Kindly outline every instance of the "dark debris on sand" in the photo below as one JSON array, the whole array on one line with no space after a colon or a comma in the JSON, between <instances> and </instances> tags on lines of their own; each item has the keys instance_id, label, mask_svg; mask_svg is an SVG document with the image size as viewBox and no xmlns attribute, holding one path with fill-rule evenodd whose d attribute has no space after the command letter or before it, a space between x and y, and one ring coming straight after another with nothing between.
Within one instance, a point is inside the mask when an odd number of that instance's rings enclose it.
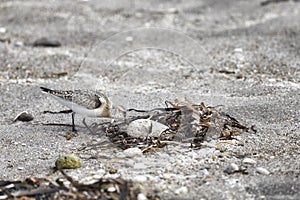
<instances>
[{"instance_id":1,"label":"dark debris on sand","mask_svg":"<svg viewBox=\"0 0 300 200\"><path fill-rule=\"evenodd\" d=\"M101 124L93 124L88 129L94 133L100 130L105 132L110 141L123 149L134 147L140 147L144 152L163 147L170 143L170 141L184 143L190 143L192 147L201 147L202 142L209 138L214 137L227 140L233 138L243 132L248 132L250 131L255 132L254 127L249 127L242 125L239 121L228 114L220 110L219 106L216 107L206 106L203 102L198 105L189 103L185 101L176 100L175 102L166 101L166 108L157 108L150 110L127 109L124 119L109 123ZM140 119L148 119L157 122L169 127L158 136L152 136L147 133L139 137L132 137L126 131L129 124L134 121ZM136 116L126 116L131 112L135 112Z\"/></svg>"},{"instance_id":2,"label":"dark debris on sand","mask_svg":"<svg viewBox=\"0 0 300 200\"><path fill-rule=\"evenodd\" d=\"M95 183L87 184L80 183L74 180L64 172L65 171L60 170L64 177L64 179L59 178L55 182L47 178L27 178L22 180L10 181L0 181L0 199L22 199L26 200L37 199L63 199L114 199L112 200L120 199L129 200L133 199L137 199L138 194L140 191L134 186L133 182L127 181L120 178L112 179L114 178L108 178L106 179L102 178ZM160 199L157 197L150 197L149 195L148 199ZM71 184L66 184L66 180L70 183Z\"/></svg>"}]
</instances>

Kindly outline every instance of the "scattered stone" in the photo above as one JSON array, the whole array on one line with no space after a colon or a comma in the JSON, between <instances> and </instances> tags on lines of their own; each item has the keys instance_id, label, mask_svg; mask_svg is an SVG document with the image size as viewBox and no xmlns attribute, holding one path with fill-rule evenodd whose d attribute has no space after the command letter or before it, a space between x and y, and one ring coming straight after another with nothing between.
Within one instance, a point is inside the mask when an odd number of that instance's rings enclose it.
<instances>
[{"instance_id":1,"label":"scattered stone","mask_svg":"<svg viewBox=\"0 0 300 200\"><path fill-rule=\"evenodd\" d=\"M170 179L172 177L170 173L165 173L164 175L163 173L163 178L166 179Z\"/></svg>"},{"instance_id":2,"label":"scattered stone","mask_svg":"<svg viewBox=\"0 0 300 200\"><path fill-rule=\"evenodd\" d=\"M20 47L24 46L24 43L21 41L17 41L13 44L15 45L13 46Z\"/></svg>"},{"instance_id":3,"label":"scattered stone","mask_svg":"<svg viewBox=\"0 0 300 200\"><path fill-rule=\"evenodd\" d=\"M60 47L61 45L62 44L58 41L44 37L39 39L38 39L34 41L32 45L35 47L41 46L44 47Z\"/></svg>"},{"instance_id":4,"label":"scattered stone","mask_svg":"<svg viewBox=\"0 0 300 200\"><path fill-rule=\"evenodd\" d=\"M133 148L129 148L123 151L124 155L127 157L132 157L141 156L143 154L141 149L134 147Z\"/></svg>"},{"instance_id":5,"label":"scattered stone","mask_svg":"<svg viewBox=\"0 0 300 200\"><path fill-rule=\"evenodd\" d=\"M0 41L2 43L11 43L11 42L10 38L4 37L3 39L1 36Z\"/></svg>"},{"instance_id":6,"label":"scattered stone","mask_svg":"<svg viewBox=\"0 0 300 200\"><path fill-rule=\"evenodd\" d=\"M139 193L137 196L137 200L147 200L148 199L143 193Z\"/></svg>"},{"instance_id":7,"label":"scattered stone","mask_svg":"<svg viewBox=\"0 0 300 200\"><path fill-rule=\"evenodd\" d=\"M112 167L108 167L108 171L110 174L114 174L118 172L118 170L116 168Z\"/></svg>"},{"instance_id":8,"label":"scattered stone","mask_svg":"<svg viewBox=\"0 0 300 200\"><path fill-rule=\"evenodd\" d=\"M1 194L0 197L1 200L4 199L8 199L8 195L5 194Z\"/></svg>"},{"instance_id":9,"label":"scattered stone","mask_svg":"<svg viewBox=\"0 0 300 200\"><path fill-rule=\"evenodd\" d=\"M66 140L68 140L72 139L72 135L73 134L67 133L65 137L66 137Z\"/></svg>"},{"instance_id":10,"label":"scattered stone","mask_svg":"<svg viewBox=\"0 0 300 200\"><path fill-rule=\"evenodd\" d=\"M163 132L169 128L170 127L166 126L165 125L155 121L148 119L139 119L130 123L127 128L127 133L132 137L147 137L145 136L159 137L161 134Z\"/></svg>"},{"instance_id":11,"label":"scattered stone","mask_svg":"<svg viewBox=\"0 0 300 200\"><path fill-rule=\"evenodd\" d=\"M258 173L266 175L269 175L270 173L268 170L262 167L257 167L256 170Z\"/></svg>"},{"instance_id":12,"label":"scattered stone","mask_svg":"<svg viewBox=\"0 0 300 200\"><path fill-rule=\"evenodd\" d=\"M149 167L143 163L135 163L133 168L135 169L144 170L142 169L146 169Z\"/></svg>"},{"instance_id":13,"label":"scattered stone","mask_svg":"<svg viewBox=\"0 0 300 200\"><path fill-rule=\"evenodd\" d=\"M143 17L143 14L140 12L136 12L135 15L138 19L139 18Z\"/></svg>"},{"instance_id":14,"label":"scattered stone","mask_svg":"<svg viewBox=\"0 0 300 200\"><path fill-rule=\"evenodd\" d=\"M116 188L114 187L109 187L108 189L107 187L107 192L115 192L116 190Z\"/></svg>"},{"instance_id":15,"label":"scattered stone","mask_svg":"<svg viewBox=\"0 0 300 200\"><path fill-rule=\"evenodd\" d=\"M17 121L28 122L33 120L34 119L33 116L26 111L24 111L20 113L14 118L13 122Z\"/></svg>"},{"instance_id":16,"label":"scattered stone","mask_svg":"<svg viewBox=\"0 0 300 200\"><path fill-rule=\"evenodd\" d=\"M94 179L100 180L103 176L102 176L98 174L95 174L92 176L93 178Z\"/></svg>"},{"instance_id":17,"label":"scattered stone","mask_svg":"<svg viewBox=\"0 0 300 200\"><path fill-rule=\"evenodd\" d=\"M69 154L61 156L56 160L55 164L56 168L69 169L73 169L80 168L82 164L81 165L81 161L80 158L77 157L73 155Z\"/></svg>"},{"instance_id":18,"label":"scattered stone","mask_svg":"<svg viewBox=\"0 0 300 200\"><path fill-rule=\"evenodd\" d=\"M169 8L168 7L167 12L170 13L174 14L179 13L179 10L176 8Z\"/></svg>"},{"instance_id":19,"label":"scattered stone","mask_svg":"<svg viewBox=\"0 0 300 200\"><path fill-rule=\"evenodd\" d=\"M243 49L241 48L236 48L235 47L234 52L243 52Z\"/></svg>"},{"instance_id":20,"label":"scattered stone","mask_svg":"<svg viewBox=\"0 0 300 200\"><path fill-rule=\"evenodd\" d=\"M20 170L24 170L24 167L19 167L16 169Z\"/></svg>"},{"instance_id":21,"label":"scattered stone","mask_svg":"<svg viewBox=\"0 0 300 200\"><path fill-rule=\"evenodd\" d=\"M231 174L239 171L239 168L237 164L233 163L231 163L231 164L225 167L224 172L228 174Z\"/></svg>"},{"instance_id":22,"label":"scattered stone","mask_svg":"<svg viewBox=\"0 0 300 200\"><path fill-rule=\"evenodd\" d=\"M203 176L209 176L209 173L207 169L205 168L200 171L205 175Z\"/></svg>"},{"instance_id":23,"label":"scattered stone","mask_svg":"<svg viewBox=\"0 0 300 200\"><path fill-rule=\"evenodd\" d=\"M6 33L6 28L4 27L0 27L0 33Z\"/></svg>"},{"instance_id":24,"label":"scattered stone","mask_svg":"<svg viewBox=\"0 0 300 200\"><path fill-rule=\"evenodd\" d=\"M246 158L244 159L243 159L242 163L247 164L252 164L253 165L257 163L256 161L250 158Z\"/></svg>"},{"instance_id":25,"label":"scattered stone","mask_svg":"<svg viewBox=\"0 0 300 200\"><path fill-rule=\"evenodd\" d=\"M98 180L99 182L99 179L95 179L91 176L87 176L89 177L86 177L82 180L81 181L82 183L87 184L93 184L97 182Z\"/></svg>"},{"instance_id":26,"label":"scattered stone","mask_svg":"<svg viewBox=\"0 0 300 200\"><path fill-rule=\"evenodd\" d=\"M140 175L138 175L134 177L133 180L133 181L138 182L146 182L148 180L146 176Z\"/></svg>"},{"instance_id":27,"label":"scattered stone","mask_svg":"<svg viewBox=\"0 0 300 200\"><path fill-rule=\"evenodd\" d=\"M133 41L133 37L132 36L128 36L128 38L127 36L125 40L128 42L132 42Z\"/></svg>"},{"instance_id":28,"label":"scattered stone","mask_svg":"<svg viewBox=\"0 0 300 200\"><path fill-rule=\"evenodd\" d=\"M188 188L186 186L182 186L184 187L181 187L175 190L175 194L184 194L188 193Z\"/></svg>"}]
</instances>

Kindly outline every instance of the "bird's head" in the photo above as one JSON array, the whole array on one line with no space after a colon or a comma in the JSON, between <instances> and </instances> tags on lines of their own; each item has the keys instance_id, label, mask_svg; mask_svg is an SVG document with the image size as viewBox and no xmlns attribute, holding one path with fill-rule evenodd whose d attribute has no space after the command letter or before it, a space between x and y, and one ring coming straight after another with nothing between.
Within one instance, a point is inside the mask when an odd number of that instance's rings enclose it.
<instances>
[{"instance_id":1,"label":"bird's head","mask_svg":"<svg viewBox=\"0 0 300 200\"><path fill-rule=\"evenodd\" d=\"M102 95L98 97L100 98L99 99L101 103L100 108L100 116L102 117L106 117L110 118L112 117L111 114L111 102L108 97L107 97L103 95Z\"/></svg>"}]
</instances>

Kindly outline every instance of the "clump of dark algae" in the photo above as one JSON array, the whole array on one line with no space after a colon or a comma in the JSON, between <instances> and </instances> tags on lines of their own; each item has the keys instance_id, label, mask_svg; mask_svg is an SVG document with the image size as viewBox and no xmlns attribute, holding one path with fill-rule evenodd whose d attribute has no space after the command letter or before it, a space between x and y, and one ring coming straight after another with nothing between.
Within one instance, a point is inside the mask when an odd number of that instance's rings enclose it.
<instances>
[{"instance_id":1,"label":"clump of dark algae","mask_svg":"<svg viewBox=\"0 0 300 200\"><path fill-rule=\"evenodd\" d=\"M204 141L210 138L217 138L227 140L229 140L242 133L251 131L255 132L254 127L248 127L240 123L238 120L226 113L221 111L220 106L213 107L205 105L203 102L199 104L191 104L185 101L180 101L176 100L175 102L165 101L166 107L164 108L155 108L151 110L147 110L127 109L123 119L109 123L99 124L93 124L89 129L95 133L100 129L105 132L110 141L123 149L134 147L138 147L144 151L151 151L157 148L161 148L171 143L190 143L191 147L196 148L201 147ZM149 127L145 129L145 133L140 135L139 137L133 137L128 133L127 128L131 122L141 119L146 119L150 121ZM152 126L158 123L150 123L153 122L157 122L168 127L158 135L152 135L151 131L156 128ZM128 113L135 113L129 117Z\"/></svg>"}]
</instances>

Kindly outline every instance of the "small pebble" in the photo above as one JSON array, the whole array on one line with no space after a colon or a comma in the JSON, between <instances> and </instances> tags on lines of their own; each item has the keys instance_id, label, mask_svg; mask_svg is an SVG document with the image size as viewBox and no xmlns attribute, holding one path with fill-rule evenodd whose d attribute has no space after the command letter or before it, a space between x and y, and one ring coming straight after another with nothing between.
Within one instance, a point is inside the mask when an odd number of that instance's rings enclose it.
<instances>
[{"instance_id":1,"label":"small pebble","mask_svg":"<svg viewBox=\"0 0 300 200\"><path fill-rule=\"evenodd\" d=\"M248 158L244 158L246 159L243 159L242 163L247 164L253 164L253 165L257 163L254 159Z\"/></svg>"},{"instance_id":2,"label":"small pebble","mask_svg":"<svg viewBox=\"0 0 300 200\"><path fill-rule=\"evenodd\" d=\"M134 177L133 180L133 181L138 182L146 182L147 181L147 177L142 175L138 175Z\"/></svg>"},{"instance_id":3,"label":"small pebble","mask_svg":"<svg viewBox=\"0 0 300 200\"><path fill-rule=\"evenodd\" d=\"M184 187L181 187L175 190L175 194L184 194L188 193L188 188L186 186L182 186Z\"/></svg>"},{"instance_id":4,"label":"small pebble","mask_svg":"<svg viewBox=\"0 0 300 200\"><path fill-rule=\"evenodd\" d=\"M147 200L147 198L143 193L139 193L137 196L137 200Z\"/></svg>"},{"instance_id":5,"label":"small pebble","mask_svg":"<svg viewBox=\"0 0 300 200\"><path fill-rule=\"evenodd\" d=\"M93 179L92 177L88 177L83 180L82 181L83 183L87 185L91 185L99 181L100 180Z\"/></svg>"},{"instance_id":6,"label":"small pebble","mask_svg":"<svg viewBox=\"0 0 300 200\"><path fill-rule=\"evenodd\" d=\"M209 174L208 170L205 168L206 169L202 169L201 172L205 175L203 176L208 176Z\"/></svg>"},{"instance_id":7,"label":"small pebble","mask_svg":"<svg viewBox=\"0 0 300 200\"><path fill-rule=\"evenodd\" d=\"M143 154L141 149L134 147L133 148L129 148L123 151L124 155L127 157L132 157L141 156Z\"/></svg>"},{"instance_id":8,"label":"small pebble","mask_svg":"<svg viewBox=\"0 0 300 200\"><path fill-rule=\"evenodd\" d=\"M234 52L243 52L243 49L241 48L236 48L235 47Z\"/></svg>"},{"instance_id":9,"label":"small pebble","mask_svg":"<svg viewBox=\"0 0 300 200\"><path fill-rule=\"evenodd\" d=\"M169 8L166 10L170 13L175 13L175 14L179 12L180 11L176 8Z\"/></svg>"},{"instance_id":10,"label":"small pebble","mask_svg":"<svg viewBox=\"0 0 300 200\"><path fill-rule=\"evenodd\" d=\"M143 170L141 169L146 169L149 167L143 163L135 163L133 168L136 169Z\"/></svg>"},{"instance_id":11,"label":"small pebble","mask_svg":"<svg viewBox=\"0 0 300 200\"><path fill-rule=\"evenodd\" d=\"M73 169L80 168L82 164L81 165L81 161L80 158L77 157L73 155L69 154L61 156L56 160L55 164L56 168L69 169Z\"/></svg>"},{"instance_id":12,"label":"small pebble","mask_svg":"<svg viewBox=\"0 0 300 200\"><path fill-rule=\"evenodd\" d=\"M128 42L132 42L133 41L133 37L132 36L128 36L127 38L126 36L126 41Z\"/></svg>"},{"instance_id":13,"label":"small pebble","mask_svg":"<svg viewBox=\"0 0 300 200\"><path fill-rule=\"evenodd\" d=\"M231 164L225 167L224 172L228 174L231 174L235 172L239 171L239 168L237 164L233 163L231 163Z\"/></svg>"},{"instance_id":14,"label":"small pebble","mask_svg":"<svg viewBox=\"0 0 300 200\"><path fill-rule=\"evenodd\" d=\"M28 122L33 120L34 119L33 116L26 111L24 111L20 113L15 117L13 121L16 122L14 121L19 121Z\"/></svg>"},{"instance_id":15,"label":"small pebble","mask_svg":"<svg viewBox=\"0 0 300 200\"><path fill-rule=\"evenodd\" d=\"M0 200L5 199L5 200L8 199L8 195L4 194L1 194L0 196Z\"/></svg>"},{"instance_id":16,"label":"small pebble","mask_svg":"<svg viewBox=\"0 0 300 200\"><path fill-rule=\"evenodd\" d=\"M14 43L14 46L19 47L25 46L23 45L25 44L21 41L18 41Z\"/></svg>"},{"instance_id":17,"label":"small pebble","mask_svg":"<svg viewBox=\"0 0 300 200\"><path fill-rule=\"evenodd\" d=\"M117 169L113 167L109 167L108 170L108 171L110 174L114 174L118 172L118 170Z\"/></svg>"},{"instance_id":18,"label":"small pebble","mask_svg":"<svg viewBox=\"0 0 300 200\"><path fill-rule=\"evenodd\" d=\"M4 27L0 27L0 33L5 33L6 32L6 28Z\"/></svg>"},{"instance_id":19,"label":"small pebble","mask_svg":"<svg viewBox=\"0 0 300 200\"><path fill-rule=\"evenodd\" d=\"M108 189L107 187L107 192L115 192L116 190L116 188L114 187L109 187Z\"/></svg>"},{"instance_id":20,"label":"small pebble","mask_svg":"<svg viewBox=\"0 0 300 200\"><path fill-rule=\"evenodd\" d=\"M163 178L166 179L170 179L172 177L170 173L165 173L164 175L163 173Z\"/></svg>"},{"instance_id":21,"label":"small pebble","mask_svg":"<svg viewBox=\"0 0 300 200\"><path fill-rule=\"evenodd\" d=\"M6 28L2 27L0 27L0 33L6 33Z\"/></svg>"},{"instance_id":22,"label":"small pebble","mask_svg":"<svg viewBox=\"0 0 300 200\"><path fill-rule=\"evenodd\" d=\"M140 12L136 12L135 15L138 19L139 18L143 17L143 14Z\"/></svg>"},{"instance_id":23,"label":"small pebble","mask_svg":"<svg viewBox=\"0 0 300 200\"><path fill-rule=\"evenodd\" d=\"M256 170L258 173L266 175L269 175L270 173L268 170L262 167L257 167Z\"/></svg>"},{"instance_id":24,"label":"small pebble","mask_svg":"<svg viewBox=\"0 0 300 200\"><path fill-rule=\"evenodd\" d=\"M94 180L95 179L99 180L104 176L98 175L100 174L96 174L92 176Z\"/></svg>"},{"instance_id":25,"label":"small pebble","mask_svg":"<svg viewBox=\"0 0 300 200\"><path fill-rule=\"evenodd\" d=\"M10 189L15 187L15 184L9 184L8 186L7 184L4 188L6 189Z\"/></svg>"},{"instance_id":26,"label":"small pebble","mask_svg":"<svg viewBox=\"0 0 300 200\"><path fill-rule=\"evenodd\" d=\"M57 47L61 46L61 43L58 41L51 39L43 37L43 38L38 39L33 42L33 46L35 47L39 46L46 47Z\"/></svg>"}]
</instances>

